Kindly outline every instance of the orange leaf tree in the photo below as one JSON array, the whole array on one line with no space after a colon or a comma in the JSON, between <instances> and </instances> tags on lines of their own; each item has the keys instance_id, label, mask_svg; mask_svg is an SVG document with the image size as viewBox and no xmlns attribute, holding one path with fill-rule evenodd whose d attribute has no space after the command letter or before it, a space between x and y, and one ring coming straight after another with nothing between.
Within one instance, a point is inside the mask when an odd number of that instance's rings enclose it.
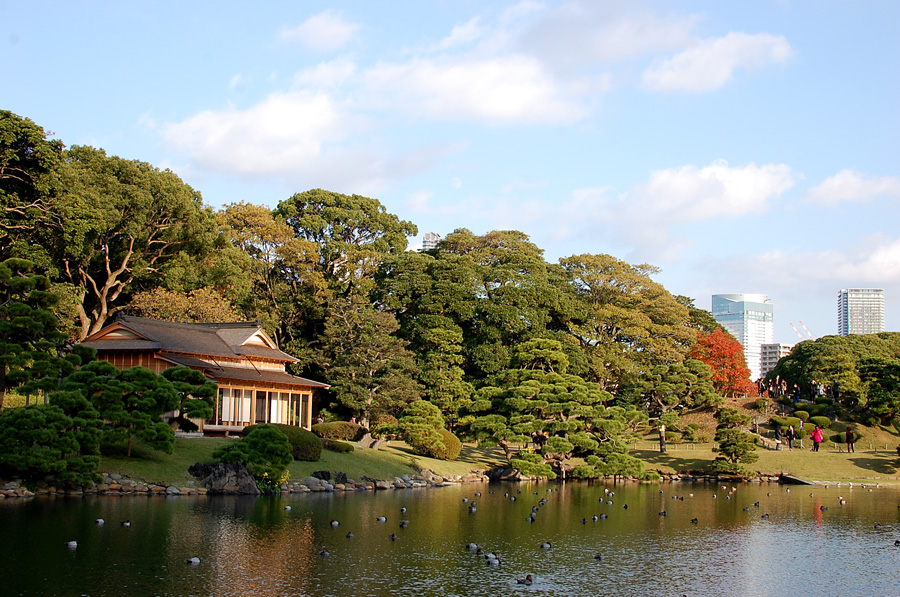
<instances>
[{"instance_id":1,"label":"orange leaf tree","mask_svg":"<svg viewBox=\"0 0 900 597\"><path fill-rule=\"evenodd\" d=\"M742 346L736 339L721 328L719 328L707 333L698 330L698 340L691 350L691 356L700 360L710 366L712 370L712 382L717 392L726 397L733 397L739 395L754 395L756 386L750 381L750 371L746 364Z\"/></svg>"}]
</instances>

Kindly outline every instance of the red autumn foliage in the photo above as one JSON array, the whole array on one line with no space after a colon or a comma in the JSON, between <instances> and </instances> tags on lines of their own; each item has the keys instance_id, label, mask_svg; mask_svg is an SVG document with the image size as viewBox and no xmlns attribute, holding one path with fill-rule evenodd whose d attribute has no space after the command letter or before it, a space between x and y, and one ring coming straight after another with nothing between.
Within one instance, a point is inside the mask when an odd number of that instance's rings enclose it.
<instances>
[{"instance_id":1,"label":"red autumn foliage","mask_svg":"<svg viewBox=\"0 0 900 597\"><path fill-rule=\"evenodd\" d=\"M724 332L720 327L712 332L706 334L698 330L698 341L692 348L690 357L698 359L710 366L712 370L712 382L717 392L722 396L731 397L739 395L751 396L756 394L756 386L750 381L750 371L746 364L742 346L735 338Z\"/></svg>"}]
</instances>

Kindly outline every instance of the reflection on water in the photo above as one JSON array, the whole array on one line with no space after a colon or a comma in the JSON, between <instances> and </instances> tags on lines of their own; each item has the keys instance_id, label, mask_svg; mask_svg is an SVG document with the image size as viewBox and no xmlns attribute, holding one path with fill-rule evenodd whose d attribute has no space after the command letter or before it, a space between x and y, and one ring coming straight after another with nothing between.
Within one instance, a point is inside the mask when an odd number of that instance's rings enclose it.
<instances>
[{"instance_id":1,"label":"reflection on water","mask_svg":"<svg viewBox=\"0 0 900 597\"><path fill-rule=\"evenodd\" d=\"M900 528L900 491L893 489L821 488L744 485L726 488L694 484L618 485L572 483L472 486L371 493L294 495L270 498L222 497L124 497L12 499L0 501L0 595L505 595L510 594L587 595L776 595L798 591L840 595L897 595ZM500 555L502 565L494 566L464 547L471 542ZM530 572L536 581L529 587L515 582ZM202 559L197 567L185 563L193 555ZM538 507L534 523L527 520L534 506ZM65 546L70 539L79 543L73 551ZM401 528L400 519L409 519L409 527Z\"/></svg>"}]
</instances>

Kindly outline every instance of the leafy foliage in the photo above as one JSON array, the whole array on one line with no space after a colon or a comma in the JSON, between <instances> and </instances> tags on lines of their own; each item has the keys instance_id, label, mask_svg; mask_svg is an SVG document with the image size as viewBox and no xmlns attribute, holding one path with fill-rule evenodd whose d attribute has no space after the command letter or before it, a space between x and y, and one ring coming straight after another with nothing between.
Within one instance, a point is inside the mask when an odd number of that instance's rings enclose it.
<instances>
[{"instance_id":1,"label":"leafy foliage","mask_svg":"<svg viewBox=\"0 0 900 597\"><path fill-rule=\"evenodd\" d=\"M213 458L226 463L241 462L255 478L268 484L271 489L284 475L293 459L291 446L286 435L274 425L262 424L256 426L242 439L230 445L218 448L213 454Z\"/></svg>"},{"instance_id":2,"label":"leafy foliage","mask_svg":"<svg viewBox=\"0 0 900 597\"><path fill-rule=\"evenodd\" d=\"M211 381L201 372L185 366L179 366L166 369L161 376L170 382L177 396L177 407L178 414L174 419L179 425L182 430L195 430L196 426L188 419L210 419L213 415L214 400L217 392L217 384Z\"/></svg>"},{"instance_id":3,"label":"leafy foliage","mask_svg":"<svg viewBox=\"0 0 900 597\"><path fill-rule=\"evenodd\" d=\"M0 411L0 467L5 467L28 479L34 480L48 474L54 475L57 480L74 485L85 485L99 481L99 425L81 425L84 421L68 416L60 406L52 405L34 405Z\"/></svg>"},{"instance_id":4,"label":"leafy foliage","mask_svg":"<svg viewBox=\"0 0 900 597\"><path fill-rule=\"evenodd\" d=\"M755 454L756 444L754 436L741 430L741 428L749 424L750 420L749 416L741 414L734 408L726 407L718 410L715 417L718 422L716 430L715 440L719 445L713 450L720 454L713 463L713 469L722 472L746 475L746 470L739 464L749 464L755 462L759 457Z\"/></svg>"},{"instance_id":5,"label":"leafy foliage","mask_svg":"<svg viewBox=\"0 0 900 597\"><path fill-rule=\"evenodd\" d=\"M723 396L730 397L755 395L755 386L750 379L750 371L746 364L742 345L733 337L722 328L718 328L708 333L698 332L698 340L691 350L691 356L704 362L712 369L712 375L711 380L716 392Z\"/></svg>"}]
</instances>

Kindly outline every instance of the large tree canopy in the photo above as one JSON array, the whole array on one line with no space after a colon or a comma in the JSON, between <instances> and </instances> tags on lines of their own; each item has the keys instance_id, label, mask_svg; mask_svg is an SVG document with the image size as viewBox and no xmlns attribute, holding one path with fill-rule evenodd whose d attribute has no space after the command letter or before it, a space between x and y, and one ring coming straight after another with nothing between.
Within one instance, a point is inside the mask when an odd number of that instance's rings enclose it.
<instances>
[{"instance_id":1,"label":"large tree canopy","mask_svg":"<svg viewBox=\"0 0 900 597\"><path fill-rule=\"evenodd\" d=\"M41 228L38 239L55 268L55 276L69 286L75 301L80 325L79 340L99 330L109 318L126 306L129 292L162 285L168 267L181 256L198 257L211 250L215 241L215 221L211 210L203 207L200 195L170 171L161 171L143 162L107 156L103 150L77 146L67 151L59 170L57 193L41 214Z\"/></svg>"}]
</instances>

